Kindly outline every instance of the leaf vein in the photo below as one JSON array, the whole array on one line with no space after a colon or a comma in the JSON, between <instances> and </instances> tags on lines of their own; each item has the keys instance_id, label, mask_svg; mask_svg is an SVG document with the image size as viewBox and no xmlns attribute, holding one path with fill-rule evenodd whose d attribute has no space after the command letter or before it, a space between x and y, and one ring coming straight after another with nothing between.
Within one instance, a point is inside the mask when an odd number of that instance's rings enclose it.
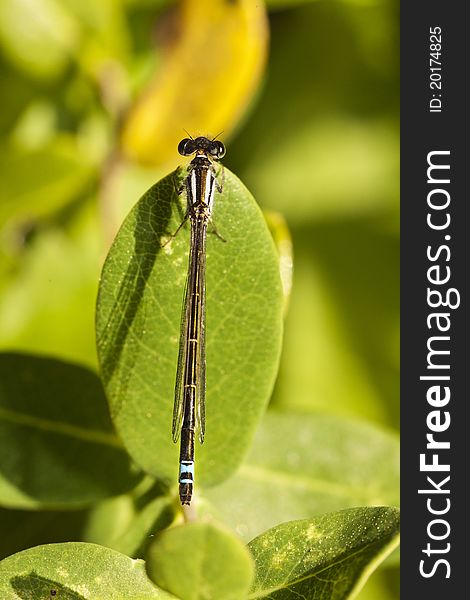
<instances>
[{"instance_id":1,"label":"leaf vein","mask_svg":"<svg viewBox=\"0 0 470 600\"><path fill-rule=\"evenodd\" d=\"M64 435L88 442L96 443L118 448L123 448L122 444L119 439L114 433L90 429L68 423L46 419L33 415L29 415L7 409L0 407L0 419L14 424L29 427L40 430Z\"/></svg>"},{"instance_id":2,"label":"leaf vein","mask_svg":"<svg viewBox=\"0 0 470 600\"><path fill-rule=\"evenodd\" d=\"M303 476L297 474L293 475L265 467L248 464L245 464L240 467L239 474L249 479L261 480L286 484L297 487L300 486L309 488L316 491L321 490L337 496L357 496L357 498L366 498L371 497L369 490L362 485L360 489L350 485L345 485L318 479L313 477Z\"/></svg>"}]
</instances>

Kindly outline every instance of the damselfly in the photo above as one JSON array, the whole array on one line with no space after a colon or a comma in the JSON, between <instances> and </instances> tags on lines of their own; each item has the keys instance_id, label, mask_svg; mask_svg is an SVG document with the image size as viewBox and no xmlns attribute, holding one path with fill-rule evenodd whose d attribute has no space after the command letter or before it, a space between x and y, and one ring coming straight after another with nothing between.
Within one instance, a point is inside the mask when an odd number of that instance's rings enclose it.
<instances>
[{"instance_id":1,"label":"damselfly","mask_svg":"<svg viewBox=\"0 0 470 600\"><path fill-rule=\"evenodd\" d=\"M186 192L187 204L186 214L182 225L188 218L191 226L188 272L181 317L179 350L176 379L172 434L175 443L181 434L180 450L179 493L181 503L189 505L192 497L194 478L194 440L197 431L201 445L204 441L205 425L205 388L206 384L205 343L205 296L206 242L207 228L210 221L213 207L215 187L220 193L222 189L216 178L215 162L225 155L225 148L222 142L202 137L183 139L178 146L179 153L184 156L195 155L188 167L188 173L181 188Z\"/></svg>"}]
</instances>

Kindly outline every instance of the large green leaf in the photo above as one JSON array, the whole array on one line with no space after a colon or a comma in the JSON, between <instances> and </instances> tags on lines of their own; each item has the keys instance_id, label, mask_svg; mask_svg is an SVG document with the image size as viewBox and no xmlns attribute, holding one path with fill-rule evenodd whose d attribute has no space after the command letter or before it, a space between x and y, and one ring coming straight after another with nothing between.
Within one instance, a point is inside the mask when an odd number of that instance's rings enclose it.
<instances>
[{"instance_id":1,"label":"large green leaf","mask_svg":"<svg viewBox=\"0 0 470 600\"><path fill-rule=\"evenodd\" d=\"M300 597L305 600L323 598L330 600L341 600L352 599L360 589L373 569L397 546L399 538L399 510L391 507L366 508L362 507L324 515L315 519L285 523L259 536L249 544L256 566L256 575L249 599L289 600L294 597Z\"/></svg>"},{"instance_id":2,"label":"large green leaf","mask_svg":"<svg viewBox=\"0 0 470 600\"><path fill-rule=\"evenodd\" d=\"M141 467L159 478L177 478L178 448L170 440L181 308L186 275L189 238L189 224L182 228L175 237L171 237L181 223L184 212L183 201L175 191L182 176L178 170L152 187L129 214L115 240L103 269L97 308L97 342L102 374L114 421L128 450ZM197 449L198 471L195 479L206 485L213 485L231 474L245 454L259 419L271 393L278 365L282 325L282 294L277 253L261 213L250 194L233 174L224 170L224 192L215 196L214 224L227 243L209 232L207 246L207 353L206 436L204 445Z\"/></svg>"},{"instance_id":3,"label":"large green leaf","mask_svg":"<svg viewBox=\"0 0 470 600\"><path fill-rule=\"evenodd\" d=\"M205 490L204 496L210 501L200 507L202 513L209 513L231 526L246 542L267 529L289 520L309 518L319 514L360 505L397 505L399 501L399 446L397 436L362 422L324 415L302 415L286 413L268 412L256 434L253 446L247 458L235 475L219 486ZM168 497L151 495L120 537L113 539L109 545L117 550L135 557L141 557L153 534L166 525L171 517L171 508ZM397 563L399 553L394 553L387 561Z\"/></svg>"},{"instance_id":4,"label":"large green leaf","mask_svg":"<svg viewBox=\"0 0 470 600\"><path fill-rule=\"evenodd\" d=\"M16 554L0 562L0 595L3 600L48 600L53 597L67 600L169 600L173 597L155 587L146 576L143 561L131 559L117 552L94 544L80 543L63 543L40 546Z\"/></svg>"},{"instance_id":5,"label":"large green leaf","mask_svg":"<svg viewBox=\"0 0 470 600\"><path fill-rule=\"evenodd\" d=\"M5 506L21 508L70 507L82 506L106 497L121 493L135 486L139 478L120 442L113 431L100 381L96 375L85 368L51 359L25 355L0 353L0 503Z\"/></svg>"},{"instance_id":6,"label":"large green leaf","mask_svg":"<svg viewBox=\"0 0 470 600\"><path fill-rule=\"evenodd\" d=\"M152 580L161 587L172 592L182 600L238 600L245 598L253 578L253 563L250 555L245 546L232 534L214 523L204 523L200 522L168 529L159 535L150 548L147 557L147 571Z\"/></svg>"},{"instance_id":7,"label":"large green leaf","mask_svg":"<svg viewBox=\"0 0 470 600\"><path fill-rule=\"evenodd\" d=\"M318 514L355 506L378 505L397 505L399 501L399 446L397 437L365 423L331 416L279 413L272 411L267 414L255 437L255 441L248 457L234 477L206 492L219 517L235 529L247 541L263 531L285 521L307 518Z\"/></svg>"}]
</instances>

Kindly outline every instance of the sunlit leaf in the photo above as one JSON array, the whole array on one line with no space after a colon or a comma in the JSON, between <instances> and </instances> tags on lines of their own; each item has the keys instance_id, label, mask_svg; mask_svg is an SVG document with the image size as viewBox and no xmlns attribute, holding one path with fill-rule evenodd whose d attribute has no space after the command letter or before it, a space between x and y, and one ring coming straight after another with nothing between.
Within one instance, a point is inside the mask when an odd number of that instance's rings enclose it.
<instances>
[{"instance_id":1,"label":"sunlit leaf","mask_svg":"<svg viewBox=\"0 0 470 600\"><path fill-rule=\"evenodd\" d=\"M246 541L269 528L283 522L359 505L397 505L399 501L399 446L397 437L362 422L323 415L301 415L268 411L258 431L249 455L236 474L221 485L206 491L206 495L215 507L217 515L237 531Z\"/></svg>"},{"instance_id":2,"label":"sunlit leaf","mask_svg":"<svg viewBox=\"0 0 470 600\"><path fill-rule=\"evenodd\" d=\"M136 485L139 477L113 431L100 381L95 374L84 368L50 359L18 354L0 354L0 502L3 506L22 508L38 508L79 507L127 490Z\"/></svg>"},{"instance_id":3,"label":"sunlit leaf","mask_svg":"<svg viewBox=\"0 0 470 600\"><path fill-rule=\"evenodd\" d=\"M245 598L253 577L253 563L250 555L246 548L235 536L218 525L200 522L168 529L160 534L150 548L147 557L147 571L152 580L162 588L168 590L183 600L238 600Z\"/></svg>"},{"instance_id":4,"label":"sunlit leaf","mask_svg":"<svg viewBox=\"0 0 470 600\"><path fill-rule=\"evenodd\" d=\"M62 543L35 547L14 555L0 562L0 593L2 600L47 599L55 597L61 600L137 600L172 600L172 596L156 588L147 578L143 561L131 559L115 551L97 545L84 543Z\"/></svg>"},{"instance_id":5,"label":"sunlit leaf","mask_svg":"<svg viewBox=\"0 0 470 600\"><path fill-rule=\"evenodd\" d=\"M275 244L279 254L280 272L284 298L284 313L286 313L288 308L292 285L293 273L293 248L291 235L287 223L281 214L277 212L266 210L264 214Z\"/></svg>"},{"instance_id":6,"label":"sunlit leaf","mask_svg":"<svg viewBox=\"0 0 470 600\"><path fill-rule=\"evenodd\" d=\"M399 510L389 507L365 508L361 507L324 515L310 520L288 522L268 531L251 542L249 547L254 557L256 568L256 577L248 598L252 600L259 599L286 600L295 596L310 600L325 598L329 600L341 600L352 599L376 567L399 542Z\"/></svg>"},{"instance_id":7,"label":"sunlit leaf","mask_svg":"<svg viewBox=\"0 0 470 600\"><path fill-rule=\"evenodd\" d=\"M187 268L189 225L182 228L175 237L171 237L181 223L184 210L176 193L174 176L170 175L152 187L131 212L122 227L106 260L101 281L97 312L97 341L102 373L113 419L128 450L142 468L159 478L176 480L178 449L170 440L181 308ZM231 474L246 452L259 419L271 393L279 358L282 324L282 294L277 253L261 213L250 194L237 178L225 169L223 194L216 194L213 221L226 243L212 233L208 233L207 254L207 321L206 332L207 354L206 433L204 445L197 448L197 481L211 486Z\"/></svg>"},{"instance_id":8,"label":"sunlit leaf","mask_svg":"<svg viewBox=\"0 0 470 600\"><path fill-rule=\"evenodd\" d=\"M79 39L79 26L59 0L3 0L0 4L0 43L7 55L15 65L24 70L34 77L49 78L59 75L64 69Z\"/></svg>"}]
</instances>

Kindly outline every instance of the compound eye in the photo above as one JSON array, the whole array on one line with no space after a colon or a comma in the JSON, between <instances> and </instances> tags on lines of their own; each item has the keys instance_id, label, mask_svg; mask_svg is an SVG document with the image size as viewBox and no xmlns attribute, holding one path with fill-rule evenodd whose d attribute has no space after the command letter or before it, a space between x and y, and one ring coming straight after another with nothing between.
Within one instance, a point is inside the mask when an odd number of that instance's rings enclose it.
<instances>
[{"instance_id":1,"label":"compound eye","mask_svg":"<svg viewBox=\"0 0 470 600\"><path fill-rule=\"evenodd\" d=\"M213 141L212 144L210 152L211 154L219 159L223 157L224 156L226 152L225 147L223 143L219 141Z\"/></svg>"},{"instance_id":2,"label":"compound eye","mask_svg":"<svg viewBox=\"0 0 470 600\"><path fill-rule=\"evenodd\" d=\"M180 155L184 156L188 156L194 153L195 152L195 148L194 141L189 138L184 138L186 139L181 140L179 144L178 145L178 151Z\"/></svg>"}]
</instances>

